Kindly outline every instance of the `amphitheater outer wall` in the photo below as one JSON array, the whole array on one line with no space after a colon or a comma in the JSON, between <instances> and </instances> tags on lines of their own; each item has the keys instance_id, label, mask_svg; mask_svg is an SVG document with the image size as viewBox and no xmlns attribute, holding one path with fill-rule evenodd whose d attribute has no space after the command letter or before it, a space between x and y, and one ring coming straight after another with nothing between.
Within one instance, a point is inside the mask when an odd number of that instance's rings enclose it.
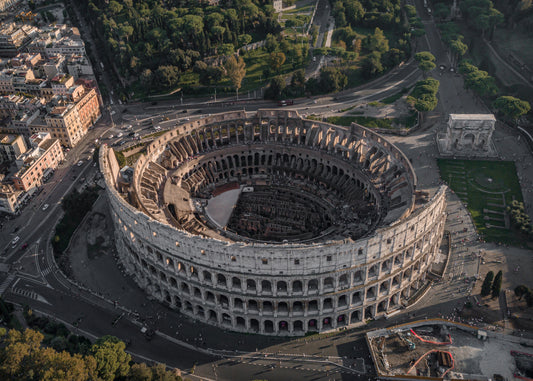
<instances>
[{"instance_id":1,"label":"amphitheater outer wall","mask_svg":"<svg viewBox=\"0 0 533 381\"><path fill-rule=\"evenodd\" d=\"M118 254L127 271L148 294L199 321L237 331L284 335L301 335L311 331L324 331L363 322L399 308L422 284L439 248L444 229L446 200L443 186L430 201L394 223L376 230L371 236L354 241L350 239L304 244L284 244L232 243L196 236L155 220L129 204L116 188L118 167L112 150L105 146L100 151L100 166L106 181L109 204L114 223ZM149 156L162 148L165 138L158 144L151 144ZM142 158L136 165L142 165L146 158Z\"/></svg>"}]
</instances>

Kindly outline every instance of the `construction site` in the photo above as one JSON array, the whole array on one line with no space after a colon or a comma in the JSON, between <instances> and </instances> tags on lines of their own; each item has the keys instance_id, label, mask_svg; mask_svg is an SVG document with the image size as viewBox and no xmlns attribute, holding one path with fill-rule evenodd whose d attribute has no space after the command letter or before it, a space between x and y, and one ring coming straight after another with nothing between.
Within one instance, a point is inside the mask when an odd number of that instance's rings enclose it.
<instances>
[{"instance_id":1,"label":"construction site","mask_svg":"<svg viewBox=\"0 0 533 381\"><path fill-rule=\"evenodd\" d=\"M475 380L511 380L516 379L533 380L533 340L481 330L476 327L439 319L431 319L374 331L367 333L367 341L378 376L383 379L410 380L414 378L418 379Z\"/></svg>"}]
</instances>

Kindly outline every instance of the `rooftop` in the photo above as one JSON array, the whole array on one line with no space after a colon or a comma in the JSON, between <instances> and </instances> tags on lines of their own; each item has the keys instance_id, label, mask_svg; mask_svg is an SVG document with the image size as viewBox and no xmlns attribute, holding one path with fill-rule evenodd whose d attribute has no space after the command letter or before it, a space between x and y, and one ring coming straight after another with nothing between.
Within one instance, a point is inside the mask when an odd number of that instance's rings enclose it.
<instances>
[{"instance_id":1,"label":"rooftop","mask_svg":"<svg viewBox=\"0 0 533 381\"><path fill-rule=\"evenodd\" d=\"M492 114L450 114L450 119L457 120L488 120L495 121L496 119L494 115Z\"/></svg>"}]
</instances>

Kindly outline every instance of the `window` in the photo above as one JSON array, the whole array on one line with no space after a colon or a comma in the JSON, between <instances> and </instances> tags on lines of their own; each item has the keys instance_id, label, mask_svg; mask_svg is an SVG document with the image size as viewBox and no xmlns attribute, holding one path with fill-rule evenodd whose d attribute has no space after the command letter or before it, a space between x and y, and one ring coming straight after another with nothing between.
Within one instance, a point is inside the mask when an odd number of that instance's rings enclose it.
<instances>
[{"instance_id":1,"label":"window","mask_svg":"<svg viewBox=\"0 0 533 381\"><path fill-rule=\"evenodd\" d=\"M262 264L266 265L267 263L268 265L268 259L264 258L262 260Z\"/></svg>"},{"instance_id":2,"label":"window","mask_svg":"<svg viewBox=\"0 0 533 381\"><path fill-rule=\"evenodd\" d=\"M363 254L363 250L364 249L360 248L358 250L358 255L362 255Z\"/></svg>"},{"instance_id":3,"label":"window","mask_svg":"<svg viewBox=\"0 0 533 381\"><path fill-rule=\"evenodd\" d=\"M327 256L326 259L329 263L332 259L332 257L331 256Z\"/></svg>"},{"instance_id":4,"label":"window","mask_svg":"<svg viewBox=\"0 0 533 381\"><path fill-rule=\"evenodd\" d=\"M235 256L231 256L231 261L234 262L236 261L236 257Z\"/></svg>"},{"instance_id":5,"label":"window","mask_svg":"<svg viewBox=\"0 0 533 381\"><path fill-rule=\"evenodd\" d=\"M299 265L300 264L300 260L299 259L295 259L294 262L295 265Z\"/></svg>"}]
</instances>

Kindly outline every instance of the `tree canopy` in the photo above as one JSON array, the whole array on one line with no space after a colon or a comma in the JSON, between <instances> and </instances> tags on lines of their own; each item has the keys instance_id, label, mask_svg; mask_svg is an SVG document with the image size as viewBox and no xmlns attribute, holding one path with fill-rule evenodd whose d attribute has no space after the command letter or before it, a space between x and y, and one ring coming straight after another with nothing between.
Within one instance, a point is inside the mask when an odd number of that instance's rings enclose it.
<instances>
[{"instance_id":1,"label":"tree canopy","mask_svg":"<svg viewBox=\"0 0 533 381\"><path fill-rule=\"evenodd\" d=\"M434 110L437 105L438 101L436 95L438 91L440 85L439 81L433 78L427 78L427 79L420 81L416 83L414 88L410 95L407 99L409 103L413 105L417 111L422 112L430 111Z\"/></svg>"},{"instance_id":2,"label":"tree canopy","mask_svg":"<svg viewBox=\"0 0 533 381\"><path fill-rule=\"evenodd\" d=\"M505 115L513 120L517 120L521 116L527 114L531 109L529 102L510 96L502 96L497 98L493 105Z\"/></svg>"},{"instance_id":3,"label":"tree canopy","mask_svg":"<svg viewBox=\"0 0 533 381\"><path fill-rule=\"evenodd\" d=\"M142 380L149 381L181 381L180 377L167 370L161 363L150 367L143 363L130 365L131 359L130 355L124 352L124 343L115 337L111 336L104 336L93 345L91 352L86 354L57 351L43 343L44 335L40 332L28 328L23 332L13 329L6 333L4 329L0 331L0 380L19 380L80 381L111 380L136 381Z\"/></svg>"}]
</instances>

